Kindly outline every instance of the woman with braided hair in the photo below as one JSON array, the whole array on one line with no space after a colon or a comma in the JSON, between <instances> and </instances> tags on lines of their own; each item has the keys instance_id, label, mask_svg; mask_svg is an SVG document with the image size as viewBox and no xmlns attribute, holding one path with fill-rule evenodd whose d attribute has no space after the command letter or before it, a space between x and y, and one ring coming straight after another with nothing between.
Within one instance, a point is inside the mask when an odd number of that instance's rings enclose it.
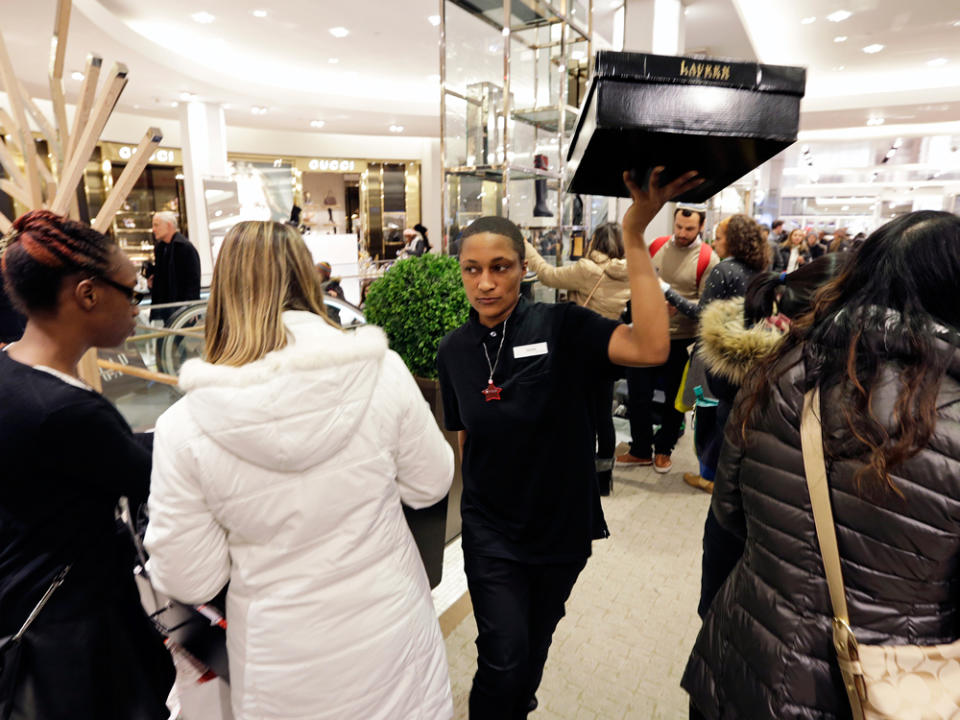
<instances>
[{"instance_id":1,"label":"woman with braided hair","mask_svg":"<svg viewBox=\"0 0 960 720\"><path fill-rule=\"evenodd\" d=\"M4 285L13 303L28 318L22 338L0 350L0 611L0 638L17 632L57 576L64 576L23 637L19 669L11 688L0 690L0 711L12 708L12 717L45 720L92 718L111 720L167 720L166 700L174 675L170 657L142 609L133 576L130 544L119 541L114 511L121 496L126 496L134 509L147 499L151 464L149 444L136 437L115 407L80 380L77 363L89 348L117 346L133 332L137 313L136 270L118 246L99 232L43 209L20 216L0 246Z\"/></svg>"}]
</instances>

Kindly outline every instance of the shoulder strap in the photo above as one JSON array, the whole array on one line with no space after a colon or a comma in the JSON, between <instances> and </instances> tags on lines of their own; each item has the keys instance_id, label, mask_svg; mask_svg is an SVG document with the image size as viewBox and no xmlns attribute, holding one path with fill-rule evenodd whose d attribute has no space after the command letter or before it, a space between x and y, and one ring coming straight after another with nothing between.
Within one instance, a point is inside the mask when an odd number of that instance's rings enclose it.
<instances>
[{"instance_id":1,"label":"shoulder strap","mask_svg":"<svg viewBox=\"0 0 960 720\"><path fill-rule=\"evenodd\" d=\"M582 304L583 307L587 307L594 294L599 286L605 275L605 270L601 267L601 271L596 283Z\"/></svg>"},{"instance_id":2,"label":"shoulder strap","mask_svg":"<svg viewBox=\"0 0 960 720\"><path fill-rule=\"evenodd\" d=\"M669 234L668 236L662 236L657 238L651 243L649 247L649 251L652 258L662 247L663 247L670 238Z\"/></svg>"},{"instance_id":3,"label":"shoulder strap","mask_svg":"<svg viewBox=\"0 0 960 720\"><path fill-rule=\"evenodd\" d=\"M698 290L704 273L709 265L713 252L712 247L705 242L701 242L696 273L696 286Z\"/></svg>"},{"instance_id":4,"label":"shoulder strap","mask_svg":"<svg viewBox=\"0 0 960 720\"><path fill-rule=\"evenodd\" d=\"M833 610L835 618L848 625L849 620L834 521L830 503L829 490L823 451L822 430L820 419L820 390L819 386L804 395L800 429L804 469L812 506L818 540Z\"/></svg>"},{"instance_id":5,"label":"shoulder strap","mask_svg":"<svg viewBox=\"0 0 960 720\"><path fill-rule=\"evenodd\" d=\"M24 623L12 639L13 642L19 642L22 637L32 624L55 591L64 581L71 566L67 565L61 570L48 587L43 595L31 612Z\"/></svg>"}]
</instances>

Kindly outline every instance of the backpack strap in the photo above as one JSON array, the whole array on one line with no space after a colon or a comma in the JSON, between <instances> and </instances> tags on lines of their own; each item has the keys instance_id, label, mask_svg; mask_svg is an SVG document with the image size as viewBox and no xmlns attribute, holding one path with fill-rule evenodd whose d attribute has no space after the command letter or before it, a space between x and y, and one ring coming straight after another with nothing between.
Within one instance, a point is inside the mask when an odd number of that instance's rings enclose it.
<instances>
[{"instance_id":1,"label":"backpack strap","mask_svg":"<svg viewBox=\"0 0 960 720\"><path fill-rule=\"evenodd\" d=\"M666 243L670 238L669 234L668 236L662 236L657 238L650 244L649 249L650 256L653 257Z\"/></svg>"},{"instance_id":2,"label":"backpack strap","mask_svg":"<svg viewBox=\"0 0 960 720\"><path fill-rule=\"evenodd\" d=\"M711 246L702 241L699 253L696 274L696 285L698 292L702 277L710 263L713 251Z\"/></svg>"}]
</instances>

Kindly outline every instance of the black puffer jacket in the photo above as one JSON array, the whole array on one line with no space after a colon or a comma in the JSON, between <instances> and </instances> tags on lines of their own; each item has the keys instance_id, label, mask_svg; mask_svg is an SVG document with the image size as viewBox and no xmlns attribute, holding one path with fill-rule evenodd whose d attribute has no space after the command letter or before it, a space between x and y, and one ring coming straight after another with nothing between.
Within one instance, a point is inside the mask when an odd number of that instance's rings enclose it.
<instances>
[{"instance_id":1,"label":"black puffer jacket","mask_svg":"<svg viewBox=\"0 0 960 720\"><path fill-rule=\"evenodd\" d=\"M851 716L831 642L832 615L803 468L799 433L801 401L808 384L800 347L780 360L788 370L780 378L767 405L750 424L752 440L744 450L728 441L721 454L712 507L721 525L746 539L744 554L711 606L681 682L694 703L709 720L847 718ZM938 395L937 425L926 449L894 469L892 476L903 497L889 492L873 498L858 492L854 478L859 462L826 459L851 622L861 643L928 644L953 642L960 634L960 355L956 341L936 340L953 358ZM845 401L837 387L824 388L822 402L825 442L842 457L855 454L840 411ZM890 329L885 334L888 362L874 399L876 417L892 418L898 384L898 334ZM895 432L892 419L887 431Z\"/></svg>"}]
</instances>

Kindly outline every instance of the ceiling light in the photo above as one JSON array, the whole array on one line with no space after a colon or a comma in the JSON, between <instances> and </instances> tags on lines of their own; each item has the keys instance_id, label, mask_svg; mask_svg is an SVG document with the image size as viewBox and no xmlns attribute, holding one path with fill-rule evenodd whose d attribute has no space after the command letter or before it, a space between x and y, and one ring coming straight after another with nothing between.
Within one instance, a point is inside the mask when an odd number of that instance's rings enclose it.
<instances>
[{"instance_id":1,"label":"ceiling light","mask_svg":"<svg viewBox=\"0 0 960 720\"><path fill-rule=\"evenodd\" d=\"M441 17L438 15L432 15L427 17L428 22L435 27L440 25L441 21Z\"/></svg>"},{"instance_id":2,"label":"ceiling light","mask_svg":"<svg viewBox=\"0 0 960 720\"><path fill-rule=\"evenodd\" d=\"M837 72L845 70L845 66L843 65L833 66L832 70Z\"/></svg>"},{"instance_id":3,"label":"ceiling light","mask_svg":"<svg viewBox=\"0 0 960 720\"><path fill-rule=\"evenodd\" d=\"M179 102L175 101L173 101L169 103L171 108L176 108L179 106Z\"/></svg>"},{"instance_id":4,"label":"ceiling light","mask_svg":"<svg viewBox=\"0 0 960 720\"><path fill-rule=\"evenodd\" d=\"M347 29L341 26L330 28L329 32L335 37L340 38L346 37L350 33Z\"/></svg>"},{"instance_id":5,"label":"ceiling light","mask_svg":"<svg viewBox=\"0 0 960 720\"><path fill-rule=\"evenodd\" d=\"M844 10L838 10L826 16L828 21L835 22L841 22L851 17L852 13L848 11Z\"/></svg>"},{"instance_id":6,"label":"ceiling light","mask_svg":"<svg viewBox=\"0 0 960 720\"><path fill-rule=\"evenodd\" d=\"M328 59L328 63L334 65L339 63L339 58L333 57L332 57Z\"/></svg>"},{"instance_id":7,"label":"ceiling light","mask_svg":"<svg viewBox=\"0 0 960 720\"><path fill-rule=\"evenodd\" d=\"M74 80L78 81L82 81L84 78L84 73L83 73L79 71L73 71L71 74L71 78Z\"/></svg>"},{"instance_id":8,"label":"ceiling light","mask_svg":"<svg viewBox=\"0 0 960 720\"><path fill-rule=\"evenodd\" d=\"M949 62L947 58L939 57L941 58L936 58L929 61L927 63L928 66L935 67L943 66Z\"/></svg>"},{"instance_id":9,"label":"ceiling light","mask_svg":"<svg viewBox=\"0 0 960 720\"><path fill-rule=\"evenodd\" d=\"M310 126L317 129L321 128L325 125L325 121L316 119L309 122Z\"/></svg>"},{"instance_id":10,"label":"ceiling light","mask_svg":"<svg viewBox=\"0 0 960 720\"><path fill-rule=\"evenodd\" d=\"M846 42L848 38L847 36L844 36L840 35L842 36L837 36L834 38L834 42L837 43L841 43Z\"/></svg>"},{"instance_id":11,"label":"ceiling light","mask_svg":"<svg viewBox=\"0 0 960 720\"><path fill-rule=\"evenodd\" d=\"M866 124L869 126L878 126L884 124L885 119L881 117L872 117L867 120Z\"/></svg>"},{"instance_id":12,"label":"ceiling light","mask_svg":"<svg viewBox=\"0 0 960 720\"><path fill-rule=\"evenodd\" d=\"M863 47L862 50L863 52L869 54L874 54L881 51L886 47L882 44L875 44L877 43Z\"/></svg>"},{"instance_id":13,"label":"ceiling light","mask_svg":"<svg viewBox=\"0 0 960 720\"><path fill-rule=\"evenodd\" d=\"M267 108L262 106L253 106L251 109L252 114L257 115L265 115L267 112Z\"/></svg>"},{"instance_id":14,"label":"ceiling light","mask_svg":"<svg viewBox=\"0 0 960 720\"><path fill-rule=\"evenodd\" d=\"M899 149L903 144L903 138L898 137L894 141L892 145L893 149Z\"/></svg>"},{"instance_id":15,"label":"ceiling light","mask_svg":"<svg viewBox=\"0 0 960 720\"><path fill-rule=\"evenodd\" d=\"M268 16L267 10L261 9L257 9L252 11L252 16L259 18L264 18Z\"/></svg>"},{"instance_id":16,"label":"ceiling light","mask_svg":"<svg viewBox=\"0 0 960 720\"><path fill-rule=\"evenodd\" d=\"M192 93L188 92L181 92L179 96L180 100L186 101L188 102L196 99L196 95Z\"/></svg>"},{"instance_id":17,"label":"ceiling light","mask_svg":"<svg viewBox=\"0 0 960 720\"><path fill-rule=\"evenodd\" d=\"M814 23L816 21L816 17L815 16L811 16L809 17L801 18L800 23L806 25Z\"/></svg>"},{"instance_id":18,"label":"ceiling light","mask_svg":"<svg viewBox=\"0 0 960 720\"><path fill-rule=\"evenodd\" d=\"M403 132L404 128L403 126L399 125L390 125L389 127L389 131L395 133L399 133Z\"/></svg>"},{"instance_id":19,"label":"ceiling light","mask_svg":"<svg viewBox=\"0 0 960 720\"><path fill-rule=\"evenodd\" d=\"M191 17L195 22L203 24L208 24L214 22L215 16L205 11L202 11L191 14Z\"/></svg>"},{"instance_id":20,"label":"ceiling light","mask_svg":"<svg viewBox=\"0 0 960 720\"><path fill-rule=\"evenodd\" d=\"M954 28L955 27L960 27L960 20L958 20L953 23Z\"/></svg>"}]
</instances>

